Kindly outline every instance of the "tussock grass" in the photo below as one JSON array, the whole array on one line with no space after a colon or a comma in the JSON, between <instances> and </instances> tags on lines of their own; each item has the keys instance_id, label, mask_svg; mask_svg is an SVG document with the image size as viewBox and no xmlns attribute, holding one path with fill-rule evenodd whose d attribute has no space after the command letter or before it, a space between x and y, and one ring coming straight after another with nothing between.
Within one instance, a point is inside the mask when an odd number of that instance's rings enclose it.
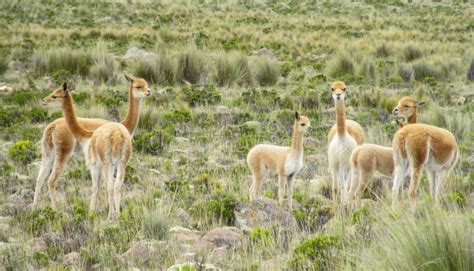
<instances>
[{"instance_id":1,"label":"tussock grass","mask_svg":"<svg viewBox=\"0 0 474 271\"><path fill-rule=\"evenodd\" d=\"M208 75L207 65L207 59L205 54L194 46L188 46L182 51L177 54L177 63L175 76L176 82L181 83L184 81L186 81L192 84L197 84Z\"/></svg>"},{"instance_id":2,"label":"tussock grass","mask_svg":"<svg viewBox=\"0 0 474 271\"><path fill-rule=\"evenodd\" d=\"M254 79L257 84L261 86L267 86L276 84L280 76L280 69L279 65L275 61L271 60L266 57L260 57L255 60L253 69L254 71Z\"/></svg>"},{"instance_id":3,"label":"tussock grass","mask_svg":"<svg viewBox=\"0 0 474 271\"><path fill-rule=\"evenodd\" d=\"M234 84L248 86L252 84L252 81L250 67L246 56L241 53L237 52L231 53L221 53L216 56L215 61L215 67L214 82L219 86L231 86Z\"/></svg>"},{"instance_id":4,"label":"tussock grass","mask_svg":"<svg viewBox=\"0 0 474 271\"><path fill-rule=\"evenodd\" d=\"M338 53L331 59L327 65L326 70L327 74L330 76L335 78L349 75L353 75L355 72L355 66L354 62L352 58L346 54L342 53Z\"/></svg>"},{"instance_id":5,"label":"tussock grass","mask_svg":"<svg viewBox=\"0 0 474 271\"><path fill-rule=\"evenodd\" d=\"M72 75L88 76L91 64L94 62L91 54L83 50L64 48L54 48L45 50L41 49L35 52L33 59L35 69L39 74L46 75L62 72L66 72Z\"/></svg>"},{"instance_id":6,"label":"tussock grass","mask_svg":"<svg viewBox=\"0 0 474 271\"><path fill-rule=\"evenodd\" d=\"M399 218L384 218L375 231L375 237L371 244L363 249L357 259L356 270L417 270L421 269L428 270L472 270L474 266L474 225L468 216L455 210L447 212L430 208L424 208L413 214L408 213Z\"/></svg>"},{"instance_id":7,"label":"tussock grass","mask_svg":"<svg viewBox=\"0 0 474 271\"><path fill-rule=\"evenodd\" d=\"M417 45L413 44L410 44L408 45L402 49L402 57L404 61L410 62L417 59L422 57L423 56L423 52L421 48Z\"/></svg>"},{"instance_id":8,"label":"tussock grass","mask_svg":"<svg viewBox=\"0 0 474 271\"><path fill-rule=\"evenodd\" d=\"M95 52L93 52L93 64L90 69L90 74L93 79L94 80L101 83L116 84L119 71L119 65L112 54L108 53L105 48L99 45Z\"/></svg>"}]
</instances>

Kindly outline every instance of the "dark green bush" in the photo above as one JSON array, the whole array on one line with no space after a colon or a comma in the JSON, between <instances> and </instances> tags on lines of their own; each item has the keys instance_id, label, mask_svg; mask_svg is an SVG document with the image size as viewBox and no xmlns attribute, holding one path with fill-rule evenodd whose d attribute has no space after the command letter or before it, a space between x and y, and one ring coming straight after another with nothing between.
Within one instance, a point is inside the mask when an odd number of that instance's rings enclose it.
<instances>
[{"instance_id":1,"label":"dark green bush","mask_svg":"<svg viewBox=\"0 0 474 271\"><path fill-rule=\"evenodd\" d=\"M28 118L33 122L43 122L47 120L48 120L48 110L45 108L40 107L36 107L32 109L27 113Z\"/></svg>"},{"instance_id":2,"label":"dark green bush","mask_svg":"<svg viewBox=\"0 0 474 271\"><path fill-rule=\"evenodd\" d=\"M335 268L334 264L335 250L341 246L341 241L338 236L325 235L321 234L314 237L303 240L294 250L290 263L291 268L294 268L300 270L332 270Z\"/></svg>"},{"instance_id":3,"label":"dark green bush","mask_svg":"<svg viewBox=\"0 0 474 271\"><path fill-rule=\"evenodd\" d=\"M34 210L25 214L20 216L17 218L26 233L27 232L33 234L34 236L38 236L49 229L58 229L62 224L64 222L63 215L59 213L54 211L51 207L45 207L47 208Z\"/></svg>"},{"instance_id":4,"label":"dark green bush","mask_svg":"<svg viewBox=\"0 0 474 271\"><path fill-rule=\"evenodd\" d=\"M210 224L214 221L218 221L224 223L228 225L233 225L234 217L234 209L237 203L236 197L232 194L228 193L218 190L217 190L212 193L209 199L198 202L194 204L190 211L193 217L202 222L206 222Z\"/></svg>"},{"instance_id":5,"label":"dark green bush","mask_svg":"<svg viewBox=\"0 0 474 271\"><path fill-rule=\"evenodd\" d=\"M24 140L26 141L18 141L9 149L8 154L9 158L18 163L22 165L26 165L30 163L36 159L39 156L33 143L30 141Z\"/></svg>"},{"instance_id":6,"label":"dark green bush","mask_svg":"<svg viewBox=\"0 0 474 271\"><path fill-rule=\"evenodd\" d=\"M215 104L220 102L222 98L221 95L214 85L210 84L211 85L201 86L195 85L187 86L183 88L182 92L184 96L184 100L192 106L199 105L210 105Z\"/></svg>"},{"instance_id":7,"label":"dark green bush","mask_svg":"<svg viewBox=\"0 0 474 271\"><path fill-rule=\"evenodd\" d=\"M173 137L174 131L174 126L169 125L163 129L158 128L152 131L137 135L134 138L133 144L135 149L138 151L156 155L164 151L171 141Z\"/></svg>"}]
</instances>

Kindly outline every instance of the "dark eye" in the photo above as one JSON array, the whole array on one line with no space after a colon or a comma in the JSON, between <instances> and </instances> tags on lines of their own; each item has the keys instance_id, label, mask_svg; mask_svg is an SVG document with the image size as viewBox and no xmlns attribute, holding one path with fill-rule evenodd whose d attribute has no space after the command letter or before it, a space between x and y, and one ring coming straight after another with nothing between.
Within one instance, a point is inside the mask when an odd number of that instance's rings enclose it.
<instances>
[{"instance_id":1,"label":"dark eye","mask_svg":"<svg viewBox=\"0 0 474 271\"><path fill-rule=\"evenodd\" d=\"M408 108L411 106L406 105L403 107Z\"/></svg>"},{"instance_id":2,"label":"dark eye","mask_svg":"<svg viewBox=\"0 0 474 271\"><path fill-rule=\"evenodd\" d=\"M303 123L302 122L301 126L305 126L307 124Z\"/></svg>"},{"instance_id":3,"label":"dark eye","mask_svg":"<svg viewBox=\"0 0 474 271\"><path fill-rule=\"evenodd\" d=\"M346 88L341 89L345 92L346 90Z\"/></svg>"},{"instance_id":4,"label":"dark eye","mask_svg":"<svg viewBox=\"0 0 474 271\"><path fill-rule=\"evenodd\" d=\"M56 99L58 97L56 96L52 96L53 99Z\"/></svg>"},{"instance_id":5,"label":"dark eye","mask_svg":"<svg viewBox=\"0 0 474 271\"><path fill-rule=\"evenodd\" d=\"M331 91L334 91L334 88L331 88Z\"/></svg>"}]
</instances>

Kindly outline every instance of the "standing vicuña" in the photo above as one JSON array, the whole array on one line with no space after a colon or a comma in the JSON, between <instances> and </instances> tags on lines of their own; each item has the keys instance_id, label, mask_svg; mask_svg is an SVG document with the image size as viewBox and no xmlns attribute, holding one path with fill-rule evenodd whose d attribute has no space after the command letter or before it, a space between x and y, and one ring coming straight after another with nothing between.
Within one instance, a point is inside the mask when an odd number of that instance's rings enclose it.
<instances>
[{"instance_id":1,"label":"standing vicu\u00f1a","mask_svg":"<svg viewBox=\"0 0 474 271\"><path fill-rule=\"evenodd\" d=\"M33 205L33 209L38 205L41 194L42 187L45 181L49 176L48 186L51 203L51 207L56 210L57 209L56 190L56 185L63 168L73 153L75 149L80 149L76 140L69 129L64 118L59 118L48 125L44 131L42 139L42 160L36 183ZM138 124L141 100L142 98L150 96L151 92L146 81L144 79L125 76L130 83L129 94L129 99L128 114L122 123L127 129L132 136ZM89 131L93 131L111 121L95 118L78 118L77 120L80 125Z\"/></svg>"},{"instance_id":2,"label":"standing vicu\u00f1a","mask_svg":"<svg viewBox=\"0 0 474 271\"><path fill-rule=\"evenodd\" d=\"M66 123L72 134L81 145L85 156L87 166L91 173L93 187L91 203L91 211L95 211L99 187L98 184L102 174L106 180L109 208L108 219L116 217L120 209L121 192L126 166L132 153L132 147L131 136L125 126L120 123L108 123L101 126L93 132L85 129L80 125L75 115L72 98L69 92L67 84L64 83L63 88L57 89L44 99L44 103L53 106L61 106L65 117Z\"/></svg>"},{"instance_id":3,"label":"standing vicu\u00f1a","mask_svg":"<svg viewBox=\"0 0 474 271\"><path fill-rule=\"evenodd\" d=\"M259 196L262 182L268 171L277 172L279 179L279 189L278 196L279 204L282 204L285 190L285 183L287 184L288 194L288 206L292 210L292 200L293 178L299 172L303 166L303 134L310 126L310 120L304 116L300 116L298 112L295 112L295 122L293 128L293 133L291 147L287 147L265 144L261 144L257 145L250 150L247 157L247 162L253 176L253 180L250 189L250 200L254 200Z\"/></svg>"},{"instance_id":4,"label":"standing vicu\u00f1a","mask_svg":"<svg viewBox=\"0 0 474 271\"><path fill-rule=\"evenodd\" d=\"M416 204L416 192L418 188L421 175L423 168L426 167L427 174L430 188L430 193L435 202L439 204L439 194L445 180L450 172L457 162L459 155L459 149L454 135L450 132L441 128L424 124L410 124L400 129L395 135L393 141L393 152L395 168L394 171L394 179L392 189L392 205L395 206L397 202L401 202L402 196L402 191L401 186L405 177L411 174L409 192L410 203L413 208Z\"/></svg>"},{"instance_id":5,"label":"standing vicu\u00f1a","mask_svg":"<svg viewBox=\"0 0 474 271\"><path fill-rule=\"evenodd\" d=\"M363 191L366 189L368 182L372 177L376 171L387 176L392 176L394 168L393 153L393 149L390 147L386 147L373 144L364 144L355 148L351 155L351 169L352 173L351 182L348 198L349 205L354 201L354 206L359 206ZM410 97L403 97L398 103L393 112L397 119L397 123L400 128L404 126L404 125L416 123L417 119L417 109L426 102L416 102L416 100ZM399 117L404 120L400 122Z\"/></svg>"},{"instance_id":6,"label":"standing vicu\u00f1a","mask_svg":"<svg viewBox=\"0 0 474 271\"><path fill-rule=\"evenodd\" d=\"M332 188L333 199L336 199L340 191L341 200L345 199L348 189L350 174L350 156L353 150L359 145L363 143L363 132L362 128L357 122L350 120L346 120L345 115L345 107L344 103L346 87L345 83L341 81L336 81L331 86L331 90L336 109L336 124L331 129L328 135L328 140L329 144L328 151L328 159L329 167L333 181Z\"/></svg>"}]
</instances>

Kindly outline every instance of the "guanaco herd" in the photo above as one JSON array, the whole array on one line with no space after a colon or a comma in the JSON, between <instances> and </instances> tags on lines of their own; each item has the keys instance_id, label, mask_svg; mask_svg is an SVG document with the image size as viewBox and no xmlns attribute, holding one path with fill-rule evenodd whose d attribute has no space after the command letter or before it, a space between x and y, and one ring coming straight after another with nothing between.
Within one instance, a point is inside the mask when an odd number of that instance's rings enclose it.
<instances>
[{"instance_id":1,"label":"guanaco herd","mask_svg":"<svg viewBox=\"0 0 474 271\"><path fill-rule=\"evenodd\" d=\"M422 169L426 169L432 198L438 203L440 191L446 178L458 160L459 150L454 135L447 130L429 125L417 123L417 109L423 104L410 97L403 97L393 110L399 129L393 137L393 148L370 144L364 144L364 129L355 121L346 119L345 106L346 84L341 81L335 81L330 87L336 110L336 122L328 132L328 163L332 181L332 193L333 199L353 207L359 206L362 194L366 188L369 180L377 171L384 175L393 177L392 204L395 207L401 203L404 179L410 175L410 183L408 191L411 207L416 205L416 192L419 185ZM120 123L94 118L76 118L69 83L64 83L62 87L55 90L42 101L46 107L61 107L65 116L50 123L45 129L42 139L42 160L37 179L33 203L33 208L38 206L42 187L47 178L51 207L57 211L56 183L65 165L74 152L82 152L92 179L92 191L90 207L91 212L96 210L99 182L103 178L106 184L108 203L108 219L115 219L119 213L123 181L127 164L132 154L132 138L138 125L141 100L152 95L147 83L144 79L124 75L130 84L127 117ZM278 202L283 205L285 190L287 191L288 207L292 210L292 198L294 177L303 168L303 135L310 127L310 119L295 112L292 140L290 147L262 144L255 146L248 152L247 163L252 174L252 181L249 191L250 201L260 196L263 179L271 172L276 173L279 179Z\"/></svg>"}]
</instances>

